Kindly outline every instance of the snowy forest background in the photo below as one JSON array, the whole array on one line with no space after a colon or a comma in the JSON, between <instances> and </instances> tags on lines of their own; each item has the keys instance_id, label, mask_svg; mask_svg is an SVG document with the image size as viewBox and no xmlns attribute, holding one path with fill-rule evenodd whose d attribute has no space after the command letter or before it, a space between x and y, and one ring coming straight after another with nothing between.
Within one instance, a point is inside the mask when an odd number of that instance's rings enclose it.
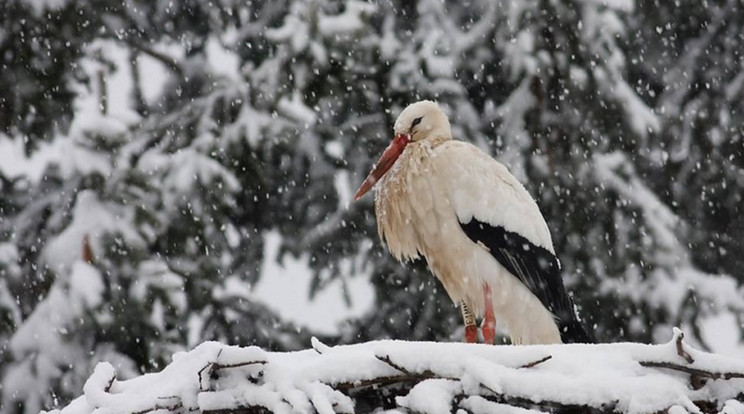
<instances>
[{"instance_id":1,"label":"snowy forest background","mask_svg":"<svg viewBox=\"0 0 744 414\"><path fill-rule=\"evenodd\" d=\"M281 350L307 349L311 334L330 344L385 338L446 341L462 339L461 316L422 262L398 265L377 241L371 196L351 204L351 195L391 137L392 121L406 104L423 98L438 100L450 117L456 138L476 143L508 166L537 199L549 224L568 284L584 319L601 341L666 342L673 325L683 327L691 343L710 350L744 357L744 205L744 8L738 0L705 1L555 0L470 1L245 0L3 0L0 9L0 412L28 414L65 403L78 394L97 361L112 361L121 379L164 367L171 354L209 340Z\"/></svg>"}]
</instances>

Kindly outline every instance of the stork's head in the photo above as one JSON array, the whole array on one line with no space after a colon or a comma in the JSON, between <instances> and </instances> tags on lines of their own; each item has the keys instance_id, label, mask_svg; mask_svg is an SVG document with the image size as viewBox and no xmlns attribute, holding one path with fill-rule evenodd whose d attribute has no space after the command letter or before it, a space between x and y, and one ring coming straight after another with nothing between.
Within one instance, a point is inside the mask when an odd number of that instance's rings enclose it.
<instances>
[{"instance_id":1,"label":"stork's head","mask_svg":"<svg viewBox=\"0 0 744 414\"><path fill-rule=\"evenodd\" d=\"M355 195L354 199L358 200L374 186L394 164L400 155L408 144L422 141L433 138L442 138L447 139L451 138L451 128L447 117L435 102L425 100L410 104L399 115L394 125L394 139L383 153L375 166L360 187Z\"/></svg>"},{"instance_id":2,"label":"stork's head","mask_svg":"<svg viewBox=\"0 0 744 414\"><path fill-rule=\"evenodd\" d=\"M407 135L411 141L415 142L435 137L446 138L451 138L451 128L447 117L435 102L424 100L409 105L399 115L394 125L395 136Z\"/></svg>"}]
</instances>

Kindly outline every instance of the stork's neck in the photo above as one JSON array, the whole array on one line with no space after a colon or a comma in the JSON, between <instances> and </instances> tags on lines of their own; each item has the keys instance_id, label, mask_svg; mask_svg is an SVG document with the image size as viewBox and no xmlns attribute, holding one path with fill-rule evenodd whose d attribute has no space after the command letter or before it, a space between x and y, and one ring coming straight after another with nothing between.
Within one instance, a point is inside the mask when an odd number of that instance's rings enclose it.
<instances>
[{"instance_id":1,"label":"stork's neck","mask_svg":"<svg viewBox=\"0 0 744 414\"><path fill-rule=\"evenodd\" d=\"M451 128L449 122L445 119L440 122L434 122L433 128L429 130L424 132L425 135L421 141L427 141L440 143L444 141L448 140L452 138L452 133Z\"/></svg>"}]
</instances>

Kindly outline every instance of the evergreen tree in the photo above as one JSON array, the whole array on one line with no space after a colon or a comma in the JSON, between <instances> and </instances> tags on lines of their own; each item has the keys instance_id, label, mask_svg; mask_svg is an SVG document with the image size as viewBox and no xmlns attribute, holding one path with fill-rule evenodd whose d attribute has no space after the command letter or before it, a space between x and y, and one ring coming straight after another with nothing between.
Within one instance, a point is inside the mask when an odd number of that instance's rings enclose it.
<instances>
[{"instance_id":1,"label":"evergreen tree","mask_svg":"<svg viewBox=\"0 0 744 414\"><path fill-rule=\"evenodd\" d=\"M460 315L421 261L403 265L395 262L378 241L371 197L352 203L351 194L390 139L394 117L407 104L418 99L437 99L451 118L455 138L478 144L507 165L539 201L580 313L601 340L665 341L671 325L682 325L700 343L706 318L726 311L740 316L744 306L739 269L742 244L738 235L742 156L739 95L741 91L739 19L724 19L741 12L734 1L674 8L663 4L527 1L445 3L435 0L371 2L348 0L221 2L182 0L167 2L114 1L34 3L12 0L1 5L0 44L4 75L0 83L0 139L24 139L31 154L47 139L63 147L66 156L49 164L40 180L0 175L0 368L3 411L32 413L79 395L81 383L96 360L114 360L123 376L161 368L173 352L210 340L288 350L308 347L310 334L280 319L251 296L251 287L260 279L267 232L278 231L282 235L281 255L307 256L314 275L312 295L335 281L369 270L378 301L373 311L325 342L354 342L373 339L460 340ZM159 64L167 78L160 93L151 91L145 63ZM130 103L124 112L111 110L109 95L129 87ZM112 82L124 72L131 87Z\"/></svg>"},{"instance_id":2,"label":"evergreen tree","mask_svg":"<svg viewBox=\"0 0 744 414\"><path fill-rule=\"evenodd\" d=\"M649 140L646 151L638 156L639 164L655 192L681 219L683 225L674 230L688 246L689 261L703 272L729 275L708 286L689 283L691 291L681 307L696 318L705 318L715 314L729 312L737 321L736 325L742 327L741 285L744 280L742 273L742 192L741 168L744 163L744 147L742 143L742 63L741 26L743 9L737 1L722 1L705 5L695 2L682 2L676 8L666 4L644 3L633 22L632 28L636 34L631 45L643 59L636 59L632 73L640 93L645 94L662 118L662 132ZM700 324L691 324L691 329L700 330ZM647 37L649 42L640 43L642 37Z\"/></svg>"},{"instance_id":3,"label":"evergreen tree","mask_svg":"<svg viewBox=\"0 0 744 414\"><path fill-rule=\"evenodd\" d=\"M646 161L647 168L665 171L663 177L672 177L674 185L666 185L658 179L653 182L657 193L692 225L688 228L693 258L707 271L727 273L740 278L741 256L734 253L741 250L740 229L741 225L740 210L741 180L736 178L742 164L741 125L742 121L740 97L743 79L740 75L741 49L739 37L741 7L738 3L723 1L704 8L696 2L684 2L680 8L663 5L645 7L634 23L638 38L647 34L654 42L636 46L646 59L637 61L632 74L647 86L645 90L667 127L649 146L650 151ZM665 69L652 71L652 64Z\"/></svg>"}]
</instances>

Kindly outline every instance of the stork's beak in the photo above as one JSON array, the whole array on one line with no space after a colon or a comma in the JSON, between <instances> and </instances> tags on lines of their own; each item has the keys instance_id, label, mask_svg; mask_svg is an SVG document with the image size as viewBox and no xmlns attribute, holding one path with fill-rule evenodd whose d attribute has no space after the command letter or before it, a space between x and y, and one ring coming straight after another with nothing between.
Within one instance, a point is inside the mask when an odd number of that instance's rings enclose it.
<instances>
[{"instance_id":1,"label":"stork's beak","mask_svg":"<svg viewBox=\"0 0 744 414\"><path fill-rule=\"evenodd\" d=\"M354 196L355 201L359 199L371 189L379 179L383 177L387 171L391 168L406 146L410 141L410 136L406 134L397 134L391 143L385 150L372 170L366 178Z\"/></svg>"}]
</instances>

